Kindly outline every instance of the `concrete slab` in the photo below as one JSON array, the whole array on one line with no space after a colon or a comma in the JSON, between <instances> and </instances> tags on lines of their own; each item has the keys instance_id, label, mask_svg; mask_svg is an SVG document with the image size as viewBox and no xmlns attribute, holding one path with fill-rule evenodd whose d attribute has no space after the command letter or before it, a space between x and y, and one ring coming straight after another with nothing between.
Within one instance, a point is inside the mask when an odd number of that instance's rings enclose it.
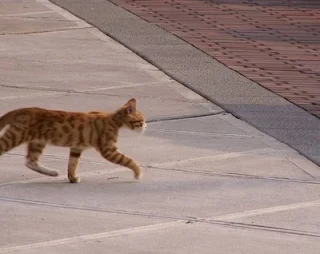
<instances>
[{"instance_id":1,"label":"concrete slab","mask_svg":"<svg viewBox=\"0 0 320 254\"><path fill-rule=\"evenodd\" d=\"M192 224L186 224L182 223L175 226L164 228L138 228L130 232L114 232L114 234L90 236L77 239L69 239L59 242L47 242L38 245L22 246L10 249L17 253L97 253L102 253L107 250L111 253L184 253L231 253L256 254L258 249L260 253L268 254L273 253L294 253L299 254L303 250L304 253L316 254L320 246L317 238L300 237L295 235L284 235L267 231L243 230L231 227L222 227L214 225L202 224L198 223ZM10 250L6 252L4 248L4 253L9 253Z\"/></svg>"},{"instance_id":2,"label":"concrete slab","mask_svg":"<svg viewBox=\"0 0 320 254\"><path fill-rule=\"evenodd\" d=\"M167 219L140 217L138 219L133 215L130 216L121 214L86 210L70 209L64 207L44 206L39 206L35 204L25 204L0 200L0 221L2 230L5 230L6 234L1 234L0 243L0 252L3 253L2 249L14 246L25 245L33 243L45 242L65 238L70 238L84 235L102 233L134 227L138 227L171 221ZM32 228L32 234L29 232Z\"/></svg>"},{"instance_id":3,"label":"concrete slab","mask_svg":"<svg viewBox=\"0 0 320 254\"><path fill-rule=\"evenodd\" d=\"M75 185L69 184L63 179L49 178L45 180L41 179L34 181L1 186L0 189L2 197L56 204L69 207L84 207L102 210L114 211L118 210L136 213L146 216L153 216L177 219L204 218L242 212L250 210L267 208L271 206L288 205L295 203L317 200L320 188L320 184L311 184L282 181L275 181L268 179L256 179L240 177L227 177L203 175L196 172L186 172L153 168L144 170L144 178L141 182L133 180L132 173L127 170L121 171L100 172L100 175L87 175L82 177L82 184Z\"/></svg>"}]
</instances>

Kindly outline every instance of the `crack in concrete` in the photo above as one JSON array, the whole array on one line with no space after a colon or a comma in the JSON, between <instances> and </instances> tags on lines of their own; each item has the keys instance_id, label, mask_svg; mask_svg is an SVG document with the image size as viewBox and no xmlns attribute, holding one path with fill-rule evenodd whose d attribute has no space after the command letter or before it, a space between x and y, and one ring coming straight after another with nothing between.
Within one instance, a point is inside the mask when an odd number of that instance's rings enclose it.
<instances>
[{"instance_id":1,"label":"crack in concrete","mask_svg":"<svg viewBox=\"0 0 320 254\"><path fill-rule=\"evenodd\" d=\"M299 230L285 228L268 226L264 225L254 224L235 222L228 222L215 220L203 221L201 220L197 222L199 222L216 225L225 226L230 227L236 229L247 229L263 231L279 233L284 234L296 235L301 236L316 238L320 238L320 234L316 232L311 232Z\"/></svg>"},{"instance_id":2,"label":"crack in concrete","mask_svg":"<svg viewBox=\"0 0 320 254\"><path fill-rule=\"evenodd\" d=\"M15 89L21 89L45 92L58 92L62 94L66 94L70 93L90 95L108 96L115 97L123 97L127 95L123 94L120 94L104 93L100 93L97 91L106 91L110 90L110 91L118 89L137 87L143 86L147 86L150 84L134 84L130 85L122 85L110 87L101 88L85 90L64 89L45 87L29 87L25 86L5 85L0 85L0 87L3 87ZM191 103L189 104L195 103L200 105L205 108L206 108L204 104L199 104L199 102L196 102L185 99L167 98L164 100L169 101L188 103ZM145 96L138 96L141 98L154 98L158 99L160 97L151 95L147 95ZM14 96L12 97L6 97L0 98L0 100L18 98ZM209 101L208 104L213 105ZM222 112L226 112L224 111L219 111ZM129 96L127 97L131 97L131 95ZM153 121L155 120L150 120Z\"/></svg>"},{"instance_id":3,"label":"crack in concrete","mask_svg":"<svg viewBox=\"0 0 320 254\"><path fill-rule=\"evenodd\" d=\"M180 134L193 135L210 137L223 138L232 138L241 139L256 138L252 135L247 135L223 133L206 132L202 131L181 130L173 129L153 129L149 130L148 128L147 132L157 132L161 133ZM190 119L188 118L182 118L182 120L185 119Z\"/></svg>"},{"instance_id":4,"label":"crack in concrete","mask_svg":"<svg viewBox=\"0 0 320 254\"><path fill-rule=\"evenodd\" d=\"M59 92L66 93L73 92L77 92L76 90L68 89L51 88L49 87L31 87L23 86L7 85L0 85L2 87L18 89L32 90L41 91L48 91Z\"/></svg>"},{"instance_id":5,"label":"crack in concrete","mask_svg":"<svg viewBox=\"0 0 320 254\"><path fill-rule=\"evenodd\" d=\"M61 92L52 92L50 93L34 94L30 94L14 96L0 97L0 101L7 100L17 99L28 98L45 97L47 97L59 95L63 95L65 93Z\"/></svg>"},{"instance_id":6,"label":"crack in concrete","mask_svg":"<svg viewBox=\"0 0 320 254\"><path fill-rule=\"evenodd\" d=\"M163 170L180 172L183 173L194 174L199 175L210 176L214 177L215 176L233 178L237 178L250 179L257 180L276 181L285 182L296 183L307 184L320 185L320 181L304 179L299 179L283 177L273 177L259 176L247 174L233 173L217 173L205 171L203 171L195 169L190 169L166 168L155 166L145 165L144 167L146 168Z\"/></svg>"},{"instance_id":7,"label":"crack in concrete","mask_svg":"<svg viewBox=\"0 0 320 254\"><path fill-rule=\"evenodd\" d=\"M303 172L307 175L316 180L317 178L310 173L302 167L301 167L294 162L295 161L289 160L290 162L291 163L295 166L297 167Z\"/></svg>"},{"instance_id":8,"label":"crack in concrete","mask_svg":"<svg viewBox=\"0 0 320 254\"><path fill-rule=\"evenodd\" d=\"M212 162L214 161L225 160L242 157L256 155L264 155L276 153L279 153L280 151L275 150L271 148L263 148L261 149L256 149L237 152L232 152L217 154L205 156L196 157L184 159L178 159L173 161L169 161L157 163L153 163L153 164L149 166L155 166L153 167L160 166L160 167L167 166L178 164L182 165L186 163L194 162L198 161L209 160Z\"/></svg>"},{"instance_id":9,"label":"crack in concrete","mask_svg":"<svg viewBox=\"0 0 320 254\"><path fill-rule=\"evenodd\" d=\"M48 178L48 176L41 176L37 178L33 178L24 180L20 180L8 182L0 183L0 188L12 185L19 184L23 184L36 183L40 184L45 183L51 183L55 184L64 183L68 184L67 175L62 175L62 174L54 178L56 180L63 180L63 182L59 181L52 182L51 180L52 178ZM109 169L111 168L102 169L95 171L89 171L83 172L81 173L81 177L85 176L88 177L97 176L101 178L102 177L106 176L106 181L107 180L111 180L120 178L119 176L115 176L107 177L109 175L116 173L124 172L128 172L127 168L121 167L117 167L119 168Z\"/></svg>"},{"instance_id":10,"label":"crack in concrete","mask_svg":"<svg viewBox=\"0 0 320 254\"><path fill-rule=\"evenodd\" d=\"M38 201L23 199L15 198L1 197L0 195L0 201L19 203L30 205L39 206L52 207L59 208L76 210L89 211L99 212L106 213L122 214L126 215L141 216L151 218L165 219L184 220L184 221L188 220L190 220L185 218L177 216L172 216L160 215L139 211L131 211L119 209L102 209L82 206L82 207L68 205Z\"/></svg>"},{"instance_id":11,"label":"crack in concrete","mask_svg":"<svg viewBox=\"0 0 320 254\"><path fill-rule=\"evenodd\" d=\"M4 14L0 14L0 17L21 17L31 15L35 15L44 14L51 13L55 13L55 12L51 10L52 11L46 11L30 12L16 13Z\"/></svg>"},{"instance_id":12,"label":"crack in concrete","mask_svg":"<svg viewBox=\"0 0 320 254\"><path fill-rule=\"evenodd\" d=\"M49 30L39 31L21 32L12 32L8 33L4 32L0 32L0 36L11 35L27 35L38 34L51 33L64 31L75 30L79 30L84 29L91 28L93 27L89 25L87 26L82 27L76 26L78 27L73 27L57 29Z\"/></svg>"},{"instance_id":13,"label":"crack in concrete","mask_svg":"<svg viewBox=\"0 0 320 254\"><path fill-rule=\"evenodd\" d=\"M222 110L220 111L214 112L201 114L193 115L195 114L189 115L185 115L174 117L165 117L147 120L146 122L149 123L155 123L169 121L179 120L190 119L204 117L210 116L221 115L222 113L222 115L226 114L226 112Z\"/></svg>"},{"instance_id":14,"label":"crack in concrete","mask_svg":"<svg viewBox=\"0 0 320 254\"><path fill-rule=\"evenodd\" d=\"M227 214L219 216L215 216L211 218L207 218L207 220L222 221L227 221L246 218L255 217L263 215L276 213L280 212L297 210L320 206L320 200L313 200L315 201L311 201L296 203L292 203L294 204L275 206L266 208L262 208L254 210L243 211L243 212Z\"/></svg>"},{"instance_id":15,"label":"crack in concrete","mask_svg":"<svg viewBox=\"0 0 320 254\"><path fill-rule=\"evenodd\" d=\"M62 156L50 154L42 154L41 157L42 158L54 160L68 160L68 153L66 153L66 156ZM104 163L103 161L101 162L90 160L83 158L81 158L81 162L88 163L95 163L97 164L102 163L100 164ZM24 158L25 156L25 154L18 153L12 152L8 152L5 154L10 155L22 157ZM106 160L105 162L107 162Z\"/></svg>"}]
</instances>

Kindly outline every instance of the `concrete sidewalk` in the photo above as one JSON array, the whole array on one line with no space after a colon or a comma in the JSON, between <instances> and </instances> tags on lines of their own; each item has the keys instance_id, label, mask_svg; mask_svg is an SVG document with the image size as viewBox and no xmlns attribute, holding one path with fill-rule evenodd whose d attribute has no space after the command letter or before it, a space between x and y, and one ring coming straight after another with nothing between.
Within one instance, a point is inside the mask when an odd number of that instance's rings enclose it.
<instances>
[{"instance_id":1,"label":"concrete sidewalk","mask_svg":"<svg viewBox=\"0 0 320 254\"><path fill-rule=\"evenodd\" d=\"M69 184L65 174L68 155L67 149L51 147L46 150L42 160L43 164L60 170L61 174L58 178L48 178L24 168L24 146L16 149L0 158L0 253L226 253L318 253L320 232L319 208L320 204L320 168L285 145L264 134L179 84L123 46L106 36L90 25L45 0L12 0L0 2L0 115L14 108L32 106L81 111L116 109L133 96L137 99L140 110L144 112L149 122L147 132L142 137L125 131L120 134L120 149L141 163L144 171L144 180L135 182L130 171L105 162L94 150L85 152L78 172L82 179L82 184Z\"/></svg>"}]
</instances>

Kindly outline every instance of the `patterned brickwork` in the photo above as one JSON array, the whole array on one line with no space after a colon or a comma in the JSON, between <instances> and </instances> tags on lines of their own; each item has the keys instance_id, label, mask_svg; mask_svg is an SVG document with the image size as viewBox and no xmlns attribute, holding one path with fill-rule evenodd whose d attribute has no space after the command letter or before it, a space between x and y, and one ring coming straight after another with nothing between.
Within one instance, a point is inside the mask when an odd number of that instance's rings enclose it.
<instances>
[{"instance_id":1,"label":"patterned brickwork","mask_svg":"<svg viewBox=\"0 0 320 254\"><path fill-rule=\"evenodd\" d=\"M161 27L203 51L222 63L279 95L298 105L316 116L320 117L320 1L310 0L216 0L209 1L191 0L112 0L112 2L126 9L144 19Z\"/></svg>"}]
</instances>

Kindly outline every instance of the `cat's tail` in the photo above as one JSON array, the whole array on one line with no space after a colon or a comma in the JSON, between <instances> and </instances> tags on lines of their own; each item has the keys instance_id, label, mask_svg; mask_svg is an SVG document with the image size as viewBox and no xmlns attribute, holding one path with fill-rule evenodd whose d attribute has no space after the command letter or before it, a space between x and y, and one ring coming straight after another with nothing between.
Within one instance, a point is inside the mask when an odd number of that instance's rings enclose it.
<instances>
[{"instance_id":1,"label":"cat's tail","mask_svg":"<svg viewBox=\"0 0 320 254\"><path fill-rule=\"evenodd\" d=\"M5 133L10 126L10 124L12 121L12 119L14 115L14 111L12 111L7 113L1 117L0 118L0 138Z\"/></svg>"},{"instance_id":2,"label":"cat's tail","mask_svg":"<svg viewBox=\"0 0 320 254\"><path fill-rule=\"evenodd\" d=\"M0 129L1 131L4 127L12 122L12 119L16 112L14 111L16 110L12 111L11 111L7 113L0 117Z\"/></svg>"}]
</instances>

